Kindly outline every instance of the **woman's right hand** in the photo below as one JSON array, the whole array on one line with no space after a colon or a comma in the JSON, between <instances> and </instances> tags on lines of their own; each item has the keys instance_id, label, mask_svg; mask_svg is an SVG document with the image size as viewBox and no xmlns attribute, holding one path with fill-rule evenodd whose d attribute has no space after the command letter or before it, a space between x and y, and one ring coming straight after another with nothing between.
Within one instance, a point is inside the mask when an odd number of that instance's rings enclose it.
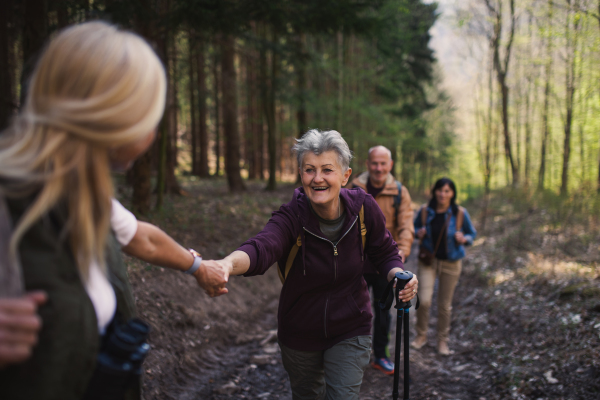
<instances>
[{"instance_id":1,"label":"woman's right hand","mask_svg":"<svg viewBox=\"0 0 600 400\"><path fill-rule=\"evenodd\" d=\"M426 229L424 226L417 231L417 234L416 234L419 239L422 239L426 234Z\"/></svg>"},{"instance_id":2,"label":"woman's right hand","mask_svg":"<svg viewBox=\"0 0 600 400\"><path fill-rule=\"evenodd\" d=\"M37 307L47 302L47 295L43 292L32 292L18 298L0 298L0 369L10 364L23 362L29 358L33 348L37 342L38 338L38 333L42 325L42 321L37 312Z\"/></svg>"}]
</instances>

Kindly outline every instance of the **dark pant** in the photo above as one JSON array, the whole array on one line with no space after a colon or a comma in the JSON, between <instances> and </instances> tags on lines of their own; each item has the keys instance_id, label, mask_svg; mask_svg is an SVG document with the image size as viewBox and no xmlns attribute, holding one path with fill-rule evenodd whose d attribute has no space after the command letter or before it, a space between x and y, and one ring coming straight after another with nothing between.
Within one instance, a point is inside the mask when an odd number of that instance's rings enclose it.
<instances>
[{"instance_id":1,"label":"dark pant","mask_svg":"<svg viewBox=\"0 0 600 400\"><path fill-rule=\"evenodd\" d=\"M326 350L320 351L300 351L291 349L279 343L282 355L283 364L289 376L293 400L358 400L364 372L369 363L371 347L371 336L358 336L343 341Z\"/></svg>"},{"instance_id":2,"label":"dark pant","mask_svg":"<svg viewBox=\"0 0 600 400\"><path fill-rule=\"evenodd\" d=\"M388 347L389 339L390 321L391 319L389 311L382 311L378 312L378 303L383 295L388 282L386 278L378 274L364 274L364 278L367 283L369 288L372 287L374 300L373 305L373 312L375 316L374 324L373 342L373 346L375 357L377 358L390 357ZM382 331L380 317L382 313L387 313L387 318L385 318L385 331Z\"/></svg>"}]
</instances>

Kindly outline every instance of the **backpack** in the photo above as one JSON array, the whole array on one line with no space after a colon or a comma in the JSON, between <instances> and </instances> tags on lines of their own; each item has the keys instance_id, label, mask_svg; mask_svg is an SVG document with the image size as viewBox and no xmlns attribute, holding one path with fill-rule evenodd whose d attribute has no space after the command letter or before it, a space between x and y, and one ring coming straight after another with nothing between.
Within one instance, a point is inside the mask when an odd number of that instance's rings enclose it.
<instances>
[{"instance_id":1,"label":"backpack","mask_svg":"<svg viewBox=\"0 0 600 400\"><path fill-rule=\"evenodd\" d=\"M301 234L299 234L288 256L286 263L284 267L278 264L278 275L283 285L287 277L292 266L299 249L302 245ZM366 242L366 235L367 231L366 226L364 222L364 204L359 213L360 226L362 245L364 250Z\"/></svg>"}]
</instances>

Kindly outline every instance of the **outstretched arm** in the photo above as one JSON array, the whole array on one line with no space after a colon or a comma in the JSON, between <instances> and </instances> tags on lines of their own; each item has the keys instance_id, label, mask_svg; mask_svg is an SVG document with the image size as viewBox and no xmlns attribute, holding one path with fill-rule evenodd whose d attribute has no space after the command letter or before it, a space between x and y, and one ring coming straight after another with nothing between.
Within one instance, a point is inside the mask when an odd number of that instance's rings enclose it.
<instances>
[{"instance_id":1,"label":"outstretched arm","mask_svg":"<svg viewBox=\"0 0 600 400\"><path fill-rule=\"evenodd\" d=\"M138 221L138 226L134 237L127 245L122 248L124 252L134 257L152 264L182 271L188 270L194 264L194 256L159 228L149 223ZM193 274L200 286L205 290L207 294L213 297L227 293L225 286L228 280L229 273L226 273L207 266L208 261L203 260L198 269Z\"/></svg>"},{"instance_id":2,"label":"outstretched arm","mask_svg":"<svg viewBox=\"0 0 600 400\"><path fill-rule=\"evenodd\" d=\"M124 252L134 257L152 264L173 269L184 271L189 269L192 265L194 261L194 256L159 228L149 223L138 221L138 226L134 238L125 246L121 248Z\"/></svg>"}]
</instances>

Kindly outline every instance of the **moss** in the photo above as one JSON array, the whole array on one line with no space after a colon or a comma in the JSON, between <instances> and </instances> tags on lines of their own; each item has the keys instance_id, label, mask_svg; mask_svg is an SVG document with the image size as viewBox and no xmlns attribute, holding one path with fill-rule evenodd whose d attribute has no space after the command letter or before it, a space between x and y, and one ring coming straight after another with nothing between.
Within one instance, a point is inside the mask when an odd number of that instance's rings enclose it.
<instances>
[{"instance_id":1,"label":"moss","mask_svg":"<svg viewBox=\"0 0 600 400\"><path fill-rule=\"evenodd\" d=\"M574 284L567 286L560 291L560 298L564 298L573 296L575 294L581 290L586 284L584 283L576 283L578 284Z\"/></svg>"},{"instance_id":2,"label":"moss","mask_svg":"<svg viewBox=\"0 0 600 400\"><path fill-rule=\"evenodd\" d=\"M593 298L595 297L600 298L600 288L593 286L589 286L584 288L581 290L581 295L584 297L589 298Z\"/></svg>"}]
</instances>

